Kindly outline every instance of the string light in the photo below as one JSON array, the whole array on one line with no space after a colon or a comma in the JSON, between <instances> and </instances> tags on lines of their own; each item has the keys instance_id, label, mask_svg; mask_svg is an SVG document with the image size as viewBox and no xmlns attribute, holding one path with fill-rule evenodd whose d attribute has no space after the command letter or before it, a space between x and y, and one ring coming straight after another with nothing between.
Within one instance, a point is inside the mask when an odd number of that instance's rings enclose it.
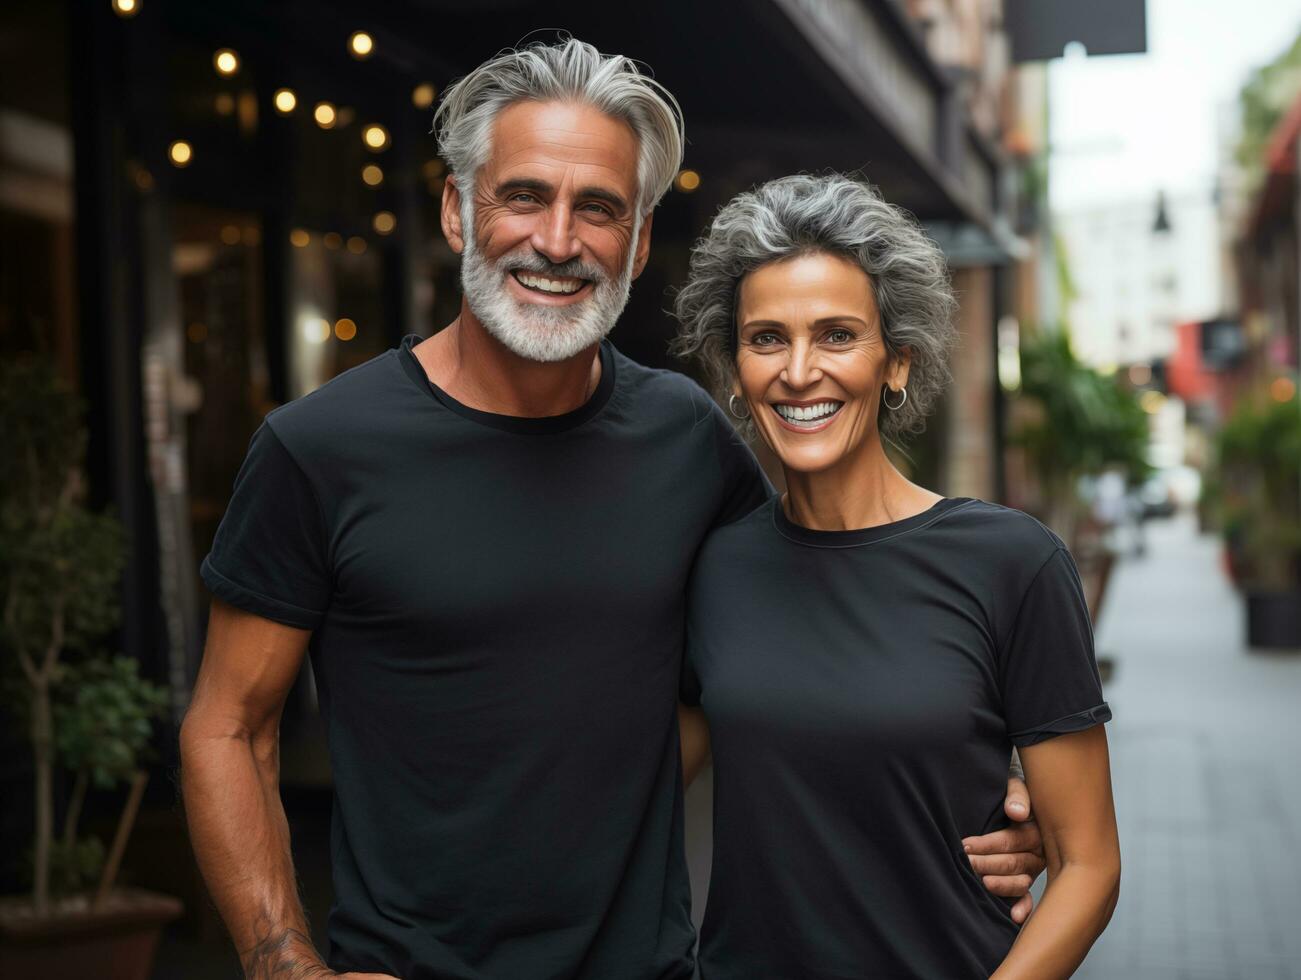
<instances>
[{"instance_id":1,"label":"string light","mask_svg":"<svg viewBox=\"0 0 1301 980\"><path fill-rule=\"evenodd\" d=\"M336 109L331 103L322 101L315 106L314 113L314 119L320 128L325 129L330 129L334 127L337 117Z\"/></svg>"},{"instance_id":2,"label":"string light","mask_svg":"<svg viewBox=\"0 0 1301 980\"><path fill-rule=\"evenodd\" d=\"M676 177L675 184L678 190L689 193L694 191L699 188L701 181L699 173L690 169L683 169Z\"/></svg>"},{"instance_id":3,"label":"string light","mask_svg":"<svg viewBox=\"0 0 1301 980\"><path fill-rule=\"evenodd\" d=\"M437 95L437 89L431 83L421 83L414 88L412 92L412 102L416 109L428 109L433 103Z\"/></svg>"},{"instance_id":4,"label":"string light","mask_svg":"<svg viewBox=\"0 0 1301 980\"><path fill-rule=\"evenodd\" d=\"M389 134L385 127L375 122L366 126L363 131L363 140L368 148L376 152L381 151L388 147L390 140Z\"/></svg>"},{"instance_id":5,"label":"string light","mask_svg":"<svg viewBox=\"0 0 1301 980\"><path fill-rule=\"evenodd\" d=\"M364 31L356 31L349 37L349 48L352 55L359 59L366 59L373 53L374 41L371 35Z\"/></svg>"},{"instance_id":6,"label":"string light","mask_svg":"<svg viewBox=\"0 0 1301 980\"><path fill-rule=\"evenodd\" d=\"M193 154L192 146L187 141L181 140L176 140L169 147L168 155L173 165L180 168L186 167L192 162Z\"/></svg>"},{"instance_id":7,"label":"string light","mask_svg":"<svg viewBox=\"0 0 1301 980\"><path fill-rule=\"evenodd\" d=\"M214 66L218 73L224 76L232 76L238 72L240 65L239 57L235 51L224 47L215 52L213 59Z\"/></svg>"},{"instance_id":8,"label":"string light","mask_svg":"<svg viewBox=\"0 0 1301 980\"><path fill-rule=\"evenodd\" d=\"M384 179L384 175L382 169L377 165L373 164L369 164L362 169L362 179L368 186L375 187L381 185Z\"/></svg>"},{"instance_id":9,"label":"string light","mask_svg":"<svg viewBox=\"0 0 1301 980\"><path fill-rule=\"evenodd\" d=\"M296 107L297 103L297 98L295 94L291 89L285 88L281 88L275 92L273 99L274 105L277 111L285 115L292 113Z\"/></svg>"},{"instance_id":10,"label":"string light","mask_svg":"<svg viewBox=\"0 0 1301 980\"><path fill-rule=\"evenodd\" d=\"M290 241L293 246L300 248L306 247L310 242L310 235L305 229L293 229L290 234Z\"/></svg>"},{"instance_id":11,"label":"string light","mask_svg":"<svg viewBox=\"0 0 1301 980\"><path fill-rule=\"evenodd\" d=\"M339 319L336 323L334 327L335 336L342 341L350 341L356 336L357 330L356 322L349 318L345 317Z\"/></svg>"},{"instance_id":12,"label":"string light","mask_svg":"<svg viewBox=\"0 0 1301 980\"><path fill-rule=\"evenodd\" d=\"M113 10L119 17L128 18L135 16L139 11L141 5L139 0L113 0L112 5Z\"/></svg>"},{"instance_id":13,"label":"string light","mask_svg":"<svg viewBox=\"0 0 1301 980\"><path fill-rule=\"evenodd\" d=\"M380 211L374 215L372 223L375 231L381 235L389 235L396 227L396 218L391 211Z\"/></svg>"}]
</instances>

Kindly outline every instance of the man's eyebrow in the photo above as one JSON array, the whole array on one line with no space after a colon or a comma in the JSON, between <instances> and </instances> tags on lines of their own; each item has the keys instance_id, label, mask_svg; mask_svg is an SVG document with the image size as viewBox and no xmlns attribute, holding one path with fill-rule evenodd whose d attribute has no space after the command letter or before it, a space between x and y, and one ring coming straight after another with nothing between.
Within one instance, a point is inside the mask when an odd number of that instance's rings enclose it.
<instances>
[{"instance_id":1,"label":"man's eyebrow","mask_svg":"<svg viewBox=\"0 0 1301 980\"><path fill-rule=\"evenodd\" d=\"M582 198L593 199L603 201L609 204L617 210L621 211L628 209L628 203L622 196L615 192L598 186L591 186L579 189L578 196Z\"/></svg>"},{"instance_id":2,"label":"man's eyebrow","mask_svg":"<svg viewBox=\"0 0 1301 980\"><path fill-rule=\"evenodd\" d=\"M554 188L548 182L534 178L513 178L504 181L495 187L495 193L500 197L516 191L532 191L542 194L550 194Z\"/></svg>"}]
</instances>

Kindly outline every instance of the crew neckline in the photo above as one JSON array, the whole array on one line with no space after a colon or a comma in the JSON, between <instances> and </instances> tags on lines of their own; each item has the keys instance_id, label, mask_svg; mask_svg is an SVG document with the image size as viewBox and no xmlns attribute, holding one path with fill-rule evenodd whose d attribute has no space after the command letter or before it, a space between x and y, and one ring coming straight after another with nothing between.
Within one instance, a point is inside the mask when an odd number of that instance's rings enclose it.
<instances>
[{"instance_id":1,"label":"crew neckline","mask_svg":"<svg viewBox=\"0 0 1301 980\"><path fill-rule=\"evenodd\" d=\"M614 389L616 369L613 348L607 338L600 341L598 355L601 360L601 376L596 389L586 402L574 410L560 415L540 417L523 417L487 412L470 407L462 403L431 381L412 348L424 339L415 333L404 336L396 352L403 368L415 384L423 390L440 405L471 422L504 431L526 434L543 434L567 431L588 421L600 412L609 400Z\"/></svg>"},{"instance_id":2,"label":"crew neckline","mask_svg":"<svg viewBox=\"0 0 1301 980\"><path fill-rule=\"evenodd\" d=\"M900 520L865 528L842 530L823 530L808 528L793 522L786 514L779 495L771 500L773 526L781 536L801 545L824 548L849 548L875 544L922 529L937 521L950 512L976 502L973 497L944 497L922 512Z\"/></svg>"}]
</instances>

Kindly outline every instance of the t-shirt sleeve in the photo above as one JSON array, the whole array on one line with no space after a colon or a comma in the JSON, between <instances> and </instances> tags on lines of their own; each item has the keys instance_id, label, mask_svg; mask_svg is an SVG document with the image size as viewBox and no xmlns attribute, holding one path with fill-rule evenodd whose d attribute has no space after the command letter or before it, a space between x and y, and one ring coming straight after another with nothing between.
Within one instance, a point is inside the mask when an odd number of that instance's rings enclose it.
<instances>
[{"instance_id":1,"label":"t-shirt sleeve","mask_svg":"<svg viewBox=\"0 0 1301 980\"><path fill-rule=\"evenodd\" d=\"M1076 566L1068 551L1060 546L1042 565L1023 596L1011 632L1006 641L1000 671L1004 713L1010 740L1017 746L1031 745L1054 736L1080 731L1111 719L1111 710L1104 700L1095 656L1091 620Z\"/></svg>"},{"instance_id":2,"label":"t-shirt sleeve","mask_svg":"<svg viewBox=\"0 0 1301 980\"><path fill-rule=\"evenodd\" d=\"M679 700L684 704L691 707L700 707L702 695L702 687L698 676L691 661L689 640L688 649L682 659L682 663L679 687Z\"/></svg>"},{"instance_id":3,"label":"t-shirt sleeve","mask_svg":"<svg viewBox=\"0 0 1301 980\"><path fill-rule=\"evenodd\" d=\"M717 407L710 403L723 482L723 502L712 526L719 527L734 522L752 511L776 492L753 452Z\"/></svg>"},{"instance_id":4,"label":"t-shirt sleeve","mask_svg":"<svg viewBox=\"0 0 1301 980\"><path fill-rule=\"evenodd\" d=\"M232 496L210 551L201 564L200 575L213 595L244 610L293 627L313 629L319 625L329 604L332 578L328 566L324 518L317 498L305 474L265 420L251 438L248 452L236 478Z\"/></svg>"}]
</instances>

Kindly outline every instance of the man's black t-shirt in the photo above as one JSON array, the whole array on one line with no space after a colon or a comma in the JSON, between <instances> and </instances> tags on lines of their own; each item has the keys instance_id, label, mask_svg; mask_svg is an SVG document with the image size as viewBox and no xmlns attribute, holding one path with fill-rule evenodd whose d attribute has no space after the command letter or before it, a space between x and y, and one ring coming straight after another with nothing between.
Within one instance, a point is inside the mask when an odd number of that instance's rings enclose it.
<instances>
[{"instance_id":1,"label":"man's black t-shirt","mask_svg":"<svg viewBox=\"0 0 1301 980\"><path fill-rule=\"evenodd\" d=\"M688 571L707 530L749 512L771 491L756 462L704 391L681 375L643 368L602 343L600 386L585 405L562 417L522 419L470 410L431 384L412 351L414 338L269 414L254 436L202 575L216 597L270 619L314 631L309 645L335 778L332 854L336 899L329 918L329 965L336 970L387 972L407 980L502 978L673 978L691 975L693 937L683 848L676 712Z\"/></svg>"},{"instance_id":2,"label":"man's black t-shirt","mask_svg":"<svg viewBox=\"0 0 1301 980\"><path fill-rule=\"evenodd\" d=\"M1010 749L1108 720L1092 648L1092 628L1073 561L1060 539L1024 513L973 499L946 499L914 517L863 530L824 533L794 525L774 497L745 518L712 534L702 548L689 591L688 648L683 700L704 704L714 755L715 827L713 870L700 947L701 974L706 980L989 977L1018 934L1006 901L988 893L963 852L962 839L1006 826L1003 810Z\"/></svg>"}]
</instances>

